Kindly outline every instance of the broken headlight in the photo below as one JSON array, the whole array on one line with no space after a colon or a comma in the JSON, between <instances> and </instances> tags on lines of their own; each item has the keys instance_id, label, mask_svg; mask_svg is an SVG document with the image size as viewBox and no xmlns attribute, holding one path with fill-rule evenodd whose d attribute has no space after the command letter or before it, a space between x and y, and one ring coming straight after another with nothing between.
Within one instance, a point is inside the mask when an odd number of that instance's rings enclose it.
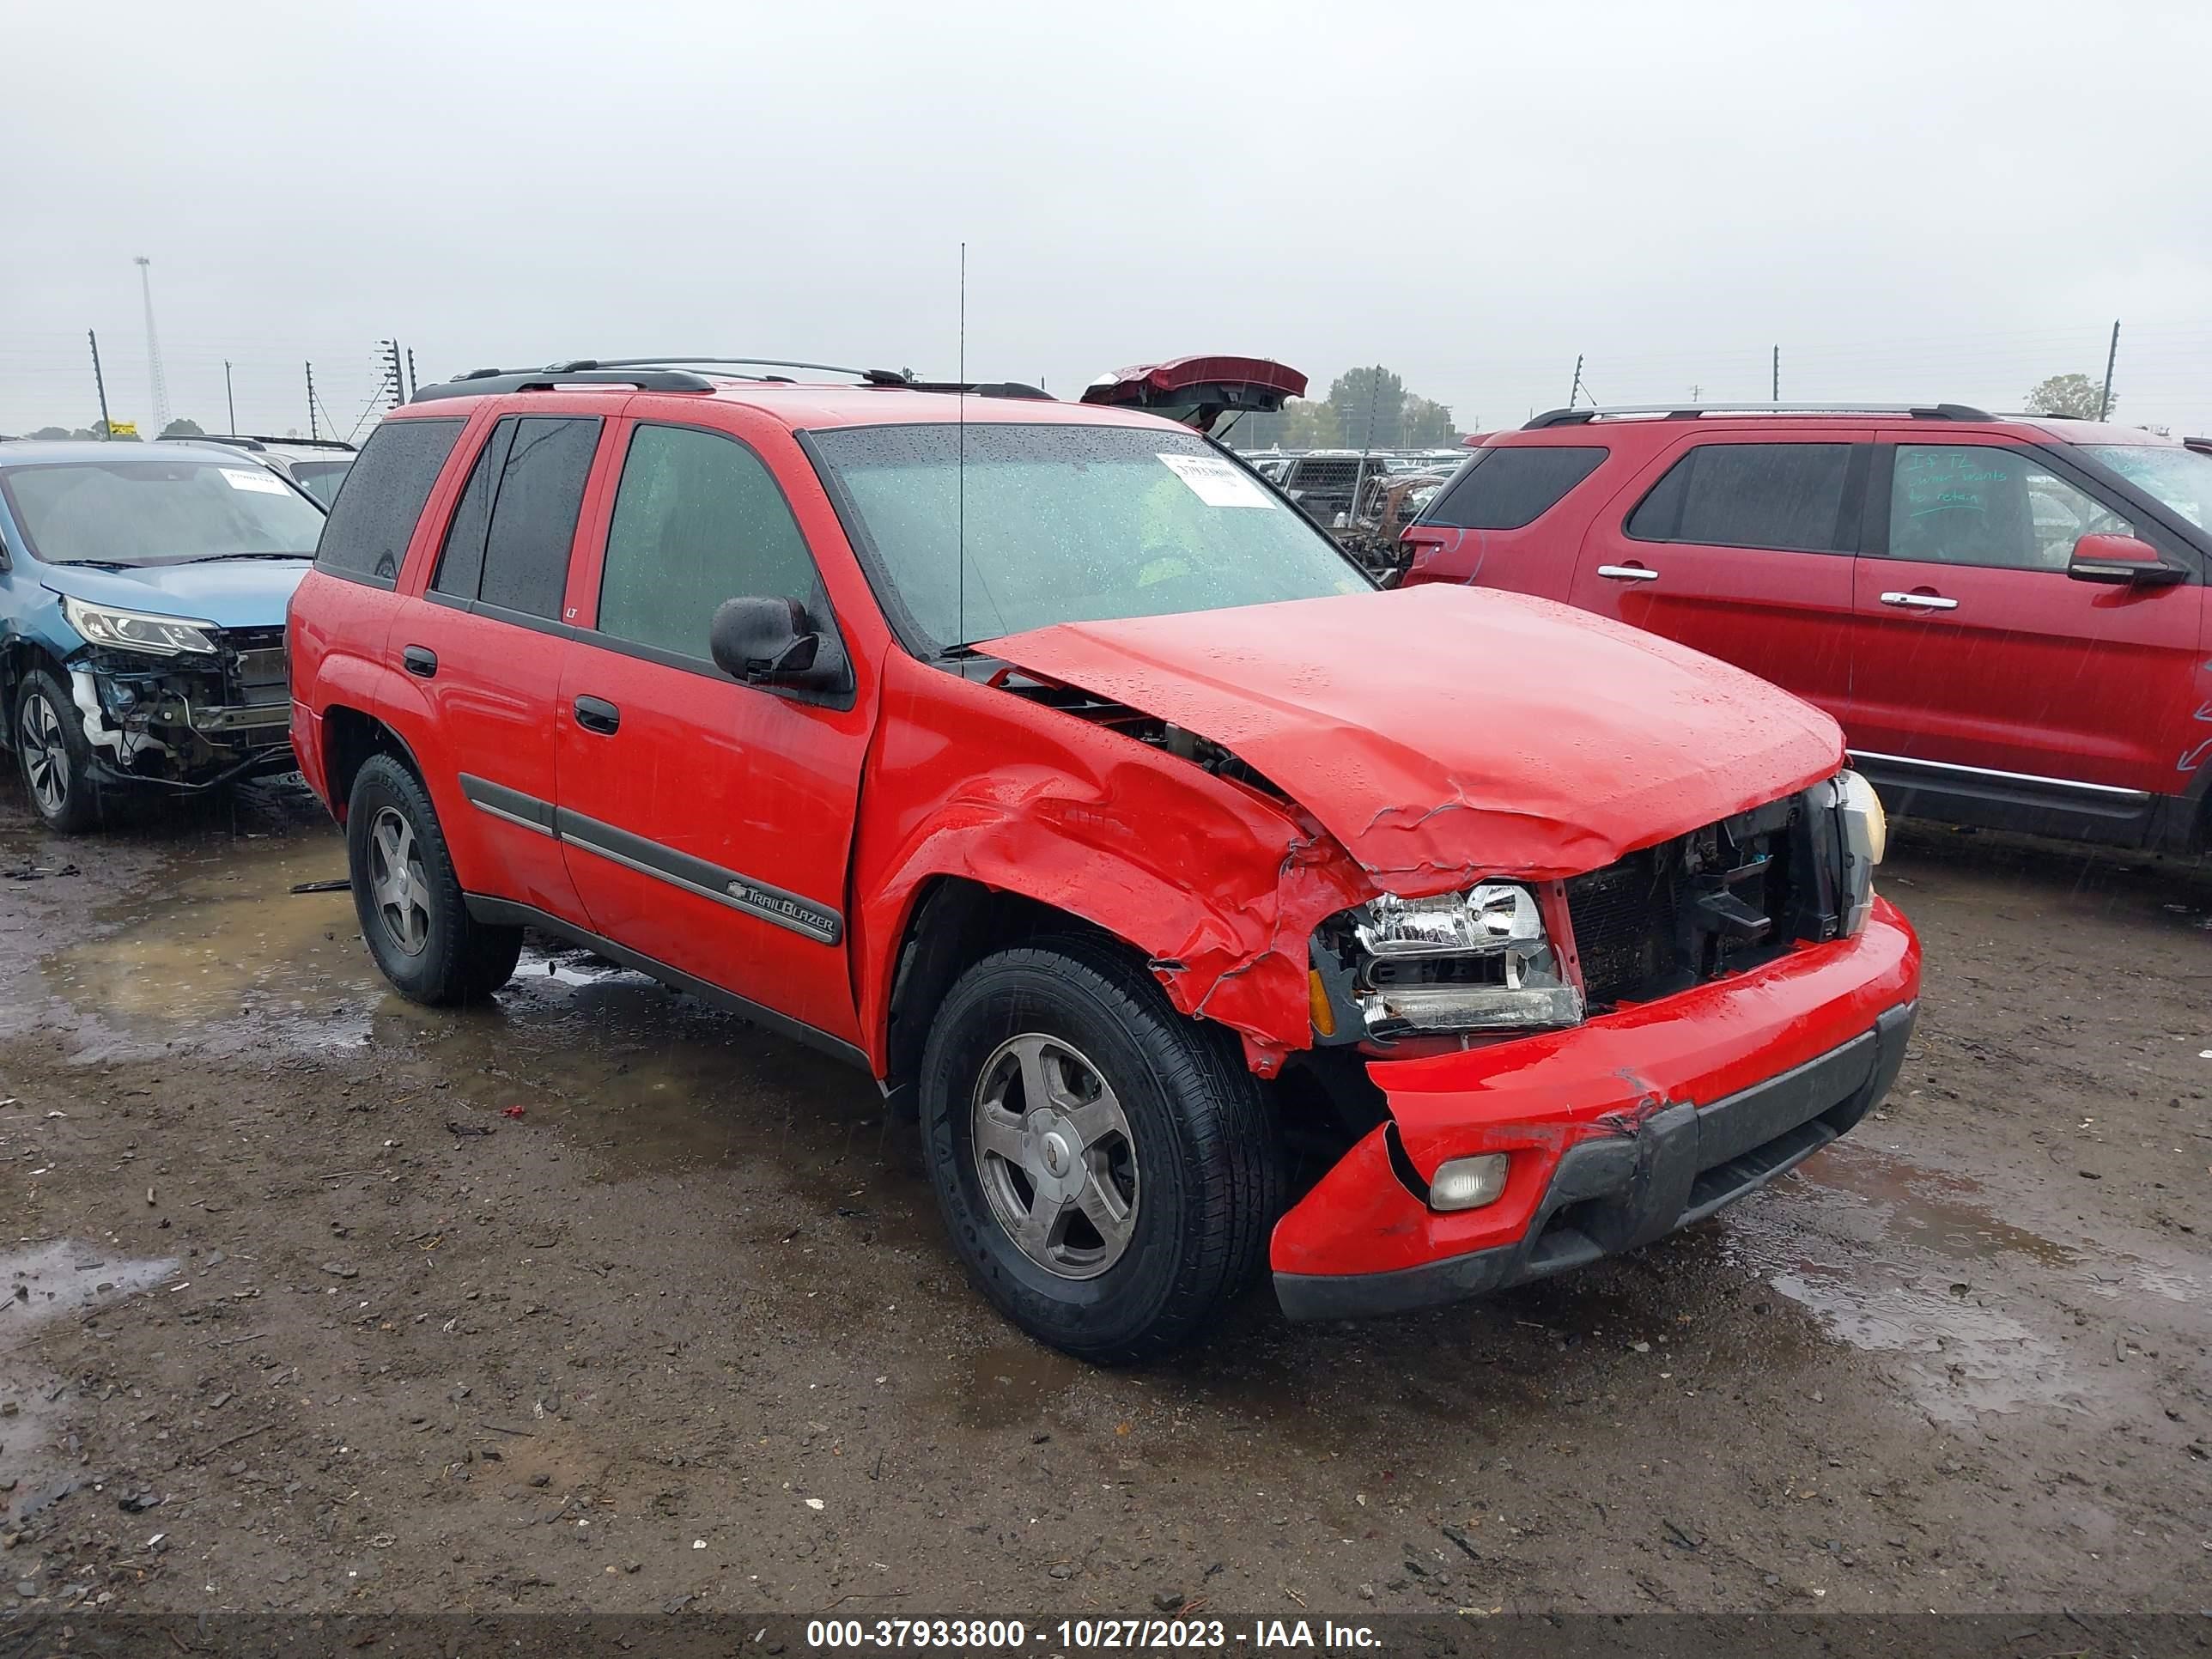
<instances>
[{"instance_id":1,"label":"broken headlight","mask_svg":"<svg viewBox=\"0 0 2212 1659\"><path fill-rule=\"evenodd\" d=\"M1583 1017L1582 995L1563 975L1534 890L1518 883L1491 882L1460 892L1417 900L1382 895L1325 925L1316 947L1333 957L1325 978L1338 981L1361 1016L1367 1036L1379 1040L1425 1033L1528 1030L1574 1024Z\"/></svg>"},{"instance_id":2,"label":"broken headlight","mask_svg":"<svg viewBox=\"0 0 2212 1659\"><path fill-rule=\"evenodd\" d=\"M216 647L209 634L213 623L95 605L64 594L61 601L66 620L88 642L107 647L160 655L214 653Z\"/></svg>"},{"instance_id":3,"label":"broken headlight","mask_svg":"<svg viewBox=\"0 0 2212 1659\"><path fill-rule=\"evenodd\" d=\"M1886 813L1873 786L1859 773L1846 769L1832 781L1844 850L1844 904L1839 931L1843 937L1855 936L1864 927L1872 908L1874 867L1881 862L1886 851L1887 830Z\"/></svg>"}]
</instances>

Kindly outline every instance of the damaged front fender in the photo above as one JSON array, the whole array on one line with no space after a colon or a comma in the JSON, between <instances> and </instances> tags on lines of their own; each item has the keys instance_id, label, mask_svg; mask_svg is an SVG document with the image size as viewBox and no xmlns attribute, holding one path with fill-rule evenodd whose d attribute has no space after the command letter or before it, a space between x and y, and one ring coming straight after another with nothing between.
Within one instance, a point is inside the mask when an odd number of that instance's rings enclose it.
<instances>
[{"instance_id":1,"label":"damaged front fender","mask_svg":"<svg viewBox=\"0 0 2212 1659\"><path fill-rule=\"evenodd\" d=\"M1310 1042L1307 940L1321 919L1371 896L1374 888L1328 834L1258 789L1176 760L1110 727L1081 721L1000 690L895 655L886 664L884 700L901 717L879 723L853 870L856 994L878 1075L887 1073L891 967L918 896L939 877L961 877L1085 921L1143 951L1176 1008L1237 1030L1254 1070L1272 1076L1289 1053ZM987 771L973 765L977 753L994 757Z\"/></svg>"}]
</instances>

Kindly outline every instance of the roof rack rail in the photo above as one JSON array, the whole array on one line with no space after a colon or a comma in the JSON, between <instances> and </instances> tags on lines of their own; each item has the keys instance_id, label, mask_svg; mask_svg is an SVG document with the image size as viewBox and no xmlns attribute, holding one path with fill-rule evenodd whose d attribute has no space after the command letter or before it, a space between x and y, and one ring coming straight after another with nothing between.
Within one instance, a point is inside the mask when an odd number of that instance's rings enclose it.
<instances>
[{"instance_id":1,"label":"roof rack rail","mask_svg":"<svg viewBox=\"0 0 2212 1659\"><path fill-rule=\"evenodd\" d=\"M611 359L581 360L556 367L582 369L727 368L758 368L800 370L839 374L863 380L879 371L869 371L838 365L797 361L703 356L662 356ZM784 380L787 376L738 376L732 378Z\"/></svg>"},{"instance_id":2,"label":"roof rack rail","mask_svg":"<svg viewBox=\"0 0 2212 1659\"><path fill-rule=\"evenodd\" d=\"M1853 402L1843 403L1774 403L1745 402L1704 404L1660 404L1558 408L1540 413L1525 422L1522 429L1529 430L1587 423L1601 419L1641 416L1689 420L1708 416L1744 414L1899 415L1917 419L1984 422L1998 418L1977 407L1953 403L1919 404Z\"/></svg>"},{"instance_id":3,"label":"roof rack rail","mask_svg":"<svg viewBox=\"0 0 2212 1659\"><path fill-rule=\"evenodd\" d=\"M591 359L526 370L507 370L491 368L475 369L456 376L450 381L417 387L410 402L425 402L465 396L489 396L517 392L551 390L561 385L624 386L644 391L712 392L713 382L699 374L685 370L643 368L603 368Z\"/></svg>"},{"instance_id":4,"label":"roof rack rail","mask_svg":"<svg viewBox=\"0 0 2212 1659\"><path fill-rule=\"evenodd\" d=\"M709 391L714 382L700 371L719 372L722 378L784 384L793 383L792 375L739 371L787 369L846 376L871 384L911 385L901 372L799 361L669 355L618 358L570 359L529 369L477 368L455 375L448 381L417 389L411 401L549 389L555 384L617 385L652 391Z\"/></svg>"}]
</instances>

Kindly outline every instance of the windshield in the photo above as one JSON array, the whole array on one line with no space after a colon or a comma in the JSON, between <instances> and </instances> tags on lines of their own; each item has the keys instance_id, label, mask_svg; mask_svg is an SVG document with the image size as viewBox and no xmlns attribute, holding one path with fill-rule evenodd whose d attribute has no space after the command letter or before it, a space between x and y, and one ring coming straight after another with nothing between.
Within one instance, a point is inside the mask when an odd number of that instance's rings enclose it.
<instances>
[{"instance_id":1,"label":"windshield","mask_svg":"<svg viewBox=\"0 0 2212 1659\"><path fill-rule=\"evenodd\" d=\"M327 509L334 501L340 484L352 464L352 457L341 459L298 461L292 464L291 470L295 481Z\"/></svg>"},{"instance_id":2,"label":"windshield","mask_svg":"<svg viewBox=\"0 0 2212 1659\"><path fill-rule=\"evenodd\" d=\"M134 566L174 564L244 554L312 557L324 522L321 510L258 463L165 457L14 466L0 472L0 487L33 557L48 563L95 563Z\"/></svg>"},{"instance_id":3,"label":"windshield","mask_svg":"<svg viewBox=\"0 0 2212 1659\"><path fill-rule=\"evenodd\" d=\"M2083 453L2114 471L2157 501L2182 515L2200 530L2212 531L2212 456L2178 446L2154 445L2082 445Z\"/></svg>"},{"instance_id":4,"label":"windshield","mask_svg":"<svg viewBox=\"0 0 2212 1659\"><path fill-rule=\"evenodd\" d=\"M817 434L816 445L856 507L876 579L933 650L1065 622L1169 614L1364 591L1372 583L1282 500L1194 435L1149 428L974 423L848 428Z\"/></svg>"}]
</instances>

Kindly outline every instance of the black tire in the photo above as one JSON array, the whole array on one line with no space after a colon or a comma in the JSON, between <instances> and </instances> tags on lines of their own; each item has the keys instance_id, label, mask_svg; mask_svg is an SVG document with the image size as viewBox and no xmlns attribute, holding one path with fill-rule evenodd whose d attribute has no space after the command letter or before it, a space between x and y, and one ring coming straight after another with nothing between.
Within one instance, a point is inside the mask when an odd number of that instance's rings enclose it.
<instances>
[{"instance_id":1,"label":"black tire","mask_svg":"<svg viewBox=\"0 0 2212 1659\"><path fill-rule=\"evenodd\" d=\"M362 934L384 975L402 995L419 1003L442 1007L482 1000L512 977L523 941L520 927L485 925L470 916L434 810L419 779L395 757L380 753L366 761L354 781L348 811L348 849L351 885ZM396 903L386 873L394 866L385 853L395 842L404 855L396 865L408 872ZM380 832L388 829L395 840L380 843Z\"/></svg>"},{"instance_id":2,"label":"black tire","mask_svg":"<svg viewBox=\"0 0 2212 1659\"><path fill-rule=\"evenodd\" d=\"M34 668L22 680L9 719L9 737L32 809L47 830L62 834L78 834L94 828L102 817L101 795L91 775L92 750L82 728L82 720L66 687L50 669Z\"/></svg>"},{"instance_id":3,"label":"black tire","mask_svg":"<svg viewBox=\"0 0 2212 1659\"><path fill-rule=\"evenodd\" d=\"M1114 1365L1150 1360L1194 1340L1263 1267L1267 1233L1282 1205L1284 1172L1277 1132L1264 1093L1229 1032L1179 1015L1146 971L1115 945L1084 937L1054 938L989 956L958 979L938 1012L924 1050L919 1091L922 1149L954 1246L977 1285L1013 1322L1040 1340L1086 1360ZM1044 1252L1097 1258L1073 1278L1024 1249L995 1205L1023 1190L1012 1160L978 1157L977 1134L994 1078L1024 1073L1016 1040L1043 1037L1062 1086L1088 1073L1125 1119L1126 1133L1103 1152L1079 1140L1075 1161L1095 1183L1114 1182L1129 1207L1120 1250L1104 1231L1068 1212L1063 1240ZM1050 1169L1069 1161L1066 1144L1042 1153L1026 1181L1034 1204ZM1045 1139L1024 1087L1022 1146ZM1087 1231L1097 1249L1076 1241Z\"/></svg>"}]
</instances>

